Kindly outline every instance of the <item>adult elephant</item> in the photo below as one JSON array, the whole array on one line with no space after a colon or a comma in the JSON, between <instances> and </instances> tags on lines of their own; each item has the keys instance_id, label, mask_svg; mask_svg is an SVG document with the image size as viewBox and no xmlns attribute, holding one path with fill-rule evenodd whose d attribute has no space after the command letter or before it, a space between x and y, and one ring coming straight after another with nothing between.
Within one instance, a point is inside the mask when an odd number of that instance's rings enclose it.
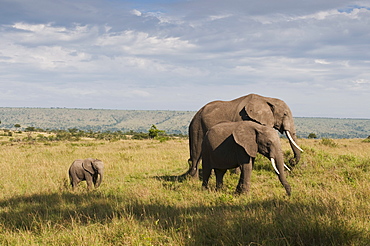
<instances>
[{"instance_id":1,"label":"adult elephant","mask_svg":"<svg viewBox=\"0 0 370 246\"><path fill-rule=\"evenodd\" d=\"M285 165L279 137L277 132L273 128L250 121L242 121L238 122L223 122L212 127L207 133L204 138L202 146L203 150L203 187L208 189L208 181L212 170L215 169L216 179L216 189L222 189L224 173L229 169L240 167L241 172L239 182L235 192L240 193L245 193L249 191L251 182L251 174L257 152L271 160L271 163L281 183L285 188L287 195L291 195L291 188L284 174L284 169Z\"/></svg>"},{"instance_id":2,"label":"adult elephant","mask_svg":"<svg viewBox=\"0 0 370 246\"><path fill-rule=\"evenodd\" d=\"M261 96L256 94L250 94L230 101L214 101L207 104L198 111L193 118L189 126L189 146L190 150L189 169L188 174L196 177L199 163L202 157L202 144L204 136L210 128L222 122L253 121L266 126L274 128L281 133L286 133L293 151L295 160L291 161L291 164L294 165L298 163L300 159L300 152L304 151L296 144L297 140L293 117L290 109L285 102L279 99Z\"/></svg>"}]
</instances>

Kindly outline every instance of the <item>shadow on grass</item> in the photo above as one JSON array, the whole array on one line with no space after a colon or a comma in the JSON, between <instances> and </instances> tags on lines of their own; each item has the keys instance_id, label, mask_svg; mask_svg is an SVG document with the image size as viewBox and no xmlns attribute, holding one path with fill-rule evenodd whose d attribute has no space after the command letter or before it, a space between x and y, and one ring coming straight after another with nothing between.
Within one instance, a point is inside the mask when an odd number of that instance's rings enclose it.
<instances>
[{"instance_id":1,"label":"shadow on grass","mask_svg":"<svg viewBox=\"0 0 370 246\"><path fill-rule=\"evenodd\" d=\"M256 201L241 205L231 205L221 199L212 206L196 206L183 207L167 204L165 199L155 199L149 203L137 197L125 197L119 194L103 194L98 192L78 193L60 192L62 193L42 194L27 196L20 196L0 201L0 222L2 227L14 232L27 231L34 233L39 233L45 224L69 226L79 224L83 225L91 223L109 224L113 218L121 218L130 217L154 230L158 230L160 234L166 234L170 237L176 235L183 239L184 245L299 245L368 245L370 240L365 231L355 228L343 221L343 217L332 211L338 211L338 203L333 203L328 206L315 202L302 202L280 199L273 199L262 201ZM165 179L178 180L171 177L165 177Z\"/></svg>"},{"instance_id":2,"label":"shadow on grass","mask_svg":"<svg viewBox=\"0 0 370 246\"><path fill-rule=\"evenodd\" d=\"M165 181L176 182L184 182L185 180L192 179L196 180L197 179L201 181L203 180L203 172L202 168L199 168L198 171L198 175L194 176L189 175L188 171L180 175L170 175L158 176L154 176L154 178L161 181L161 180Z\"/></svg>"},{"instance_id":3,"label":"shadow on grass","mask_svg":"<svg viewBox=\"0 0 370 246\"><path fill-rule=\"evenodd\" d=\"M189 172L186 172L180 175L171 175L157 176L153 176L158 180L168 181L175 182L182 182L188 179L199 179L201 182L203 179L203 172L202 168L198 168L198 176L191 177L188 173ZM259 163L253 167L254 172L263 170L268 171L274 173L274 171L271 165L266 165ZM235 168L227 170L232 174L235 175L240 176L240 169L238 168ZM214 170L212 170L212 175L214 175Z\"/></svg>"},{"instance_id":4,"label":"shadow on grass","mask_svg":"<svg viewBox=\"0 0 370 246\"><path fill-rule=\"evenodd\" d=\"M177 175L170 175L158 176L154 176L154 178L160 181L164 181L177 182L183 182L191 177L186 173L184 173L184 174L176 176Z\"/></svg>"}]
</instances>

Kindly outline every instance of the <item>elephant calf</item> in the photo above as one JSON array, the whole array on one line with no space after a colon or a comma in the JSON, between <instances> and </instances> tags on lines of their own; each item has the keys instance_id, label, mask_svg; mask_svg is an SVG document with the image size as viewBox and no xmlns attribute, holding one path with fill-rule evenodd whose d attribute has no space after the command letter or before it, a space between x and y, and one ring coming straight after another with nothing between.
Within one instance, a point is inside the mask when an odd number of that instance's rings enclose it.
<instances>
[{"instance_id":1,"label":"elephant calf","mask_svg":"<svg viewBox=\"0 0 370 246\"><path fill-rule=\"evenodd\" d=\"M102 161L97 159L89 158L85 159L78 159L73 162L69 169L69 175L71 184L73 189L82 181L86 180L88 189L89 191L92 187L93 182L96 189L99 187L102 181L103 177L104 165ZM100 178L98 180L98 176L99 174Z\"/></svg>"},{"instance_id":2,"label":"elephant calf","mask_svg":"<svg viewBox=\"0 0 370 246\"><path fill-rule=\"evenodd\" d=\"M285 188L287 195L291 195L291 188L286 179L284 172L285 165L279 137L277 131L270 127L264 126L251 121L242 121L238 122L227 122L216 125L208 131L204 139L202 148L203 150L203 182L202 186L208 189L208 182L212 169L215 169L216 179L216 188L222 188L223 177L227 169L240 167L241 171L239 182L236 190L238 193L247 192L250 186L251 174L255 158L258 152L271 160L272 165L281 183Z\"/></svg>"}]
</instances>

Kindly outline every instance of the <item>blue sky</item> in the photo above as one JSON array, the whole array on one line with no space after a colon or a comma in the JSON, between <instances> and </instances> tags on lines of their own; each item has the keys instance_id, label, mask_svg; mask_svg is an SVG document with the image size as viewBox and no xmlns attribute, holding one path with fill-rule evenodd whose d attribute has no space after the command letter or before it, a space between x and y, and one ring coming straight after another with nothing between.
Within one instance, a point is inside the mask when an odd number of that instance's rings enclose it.
<instances>
[{"instance_id":1,"label":"blue sky","mask_svg":"<svg viewBox=\"0 0 370 246\"><path fill-rule=\"evenodd\" d=\"M252 93L283 99L291 107L294 117L308 117L370 118L370 1L330 0L299 1L295 0L228 0L150 0L142 1L110 0L62 0L58 1L40 0L0 0L0 107L52 107L154 110L197 110L208 102L215 100L229 100Z\"/></svg>"}]
</instances>

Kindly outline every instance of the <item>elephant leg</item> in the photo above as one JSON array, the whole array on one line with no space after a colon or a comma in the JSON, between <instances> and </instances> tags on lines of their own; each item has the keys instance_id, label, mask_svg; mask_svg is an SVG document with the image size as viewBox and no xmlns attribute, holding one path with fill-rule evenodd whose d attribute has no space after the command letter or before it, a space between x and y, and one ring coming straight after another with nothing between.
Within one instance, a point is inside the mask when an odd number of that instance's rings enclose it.
<instances>
[{"instance_id":1,"label":"elephant leg","mask_svg":"<svg viewBox=\"0 0 370 246\"><path fill-rule=\"evenodd\" d=\"M215 169L216 181L216 190L221 190L223 186L223 179L225 172L226 174L227 169Z\"/></svg>"},{"instance_id":2,"label":"elephant leg","mask_svg":"<svg viewBox=\"0 0 370 246\"><path fill-rule=\"evenodd\" d=\"M76 180L71 180L72 190L76 190L75 189L77 186L79 182Z\"/></svg>"},{"instance_id":3,"label":"elephant leg","mask_svg":"<svg viewBox=\"0 0 370 246\"><path fill-rule=\"evenodd\" d=\"M86 175L86 179L87 187L88 190L91 190L93 186L93 179L92 175L88 174L90 175Z\"/></svg>"},{"instance_id":4,"label":"elephant leg","mask_svg":"<svg viewBox=\"0 0 370 246\"><path fill-rule=\"evenodd\" d=\"M202 186L204 189L208 189L208 183L210 175L211 175L212 169L206 165L204 165L203 168L203 179Z\"/></svg>"},{"instance_id":5,"label":"elephant leg","mask_svg":"<svg viewBox=\"0 0 370 246\"><path fill-rule=\"evenodd\" d=\"M75 176L71 174L69 175L70 181L70 183L72 187L72 191L73 189L74 191L77 186L79 182L78 178Z\"/></svg>"},{"instance_id":6,"label":"elephant leg","mask_svg":"<svg viewBox=\"0 0 370 246\"><path fill-rule=\"evenodd\" d=\"M250 189L251 183L251 176L254 160L254 158L250 158L250 159L249 163L245 163L240 166L241 171L240 176L239 182L236 189L236 193L248 193Z\"/></svg>"},{"instance_id":7,"label":"elephant leg","mask_svg":"<svg viewBox=\"0 0 370 246\"><path fill-rule=\"evenodd\" d=\"M199 165L201 158L199 157L200 158L195 160L189 159L188 158L189 169L186 174L190 175L190 176L196 180L200 178L199 169Z\"/></svg>"}]
</instances>

